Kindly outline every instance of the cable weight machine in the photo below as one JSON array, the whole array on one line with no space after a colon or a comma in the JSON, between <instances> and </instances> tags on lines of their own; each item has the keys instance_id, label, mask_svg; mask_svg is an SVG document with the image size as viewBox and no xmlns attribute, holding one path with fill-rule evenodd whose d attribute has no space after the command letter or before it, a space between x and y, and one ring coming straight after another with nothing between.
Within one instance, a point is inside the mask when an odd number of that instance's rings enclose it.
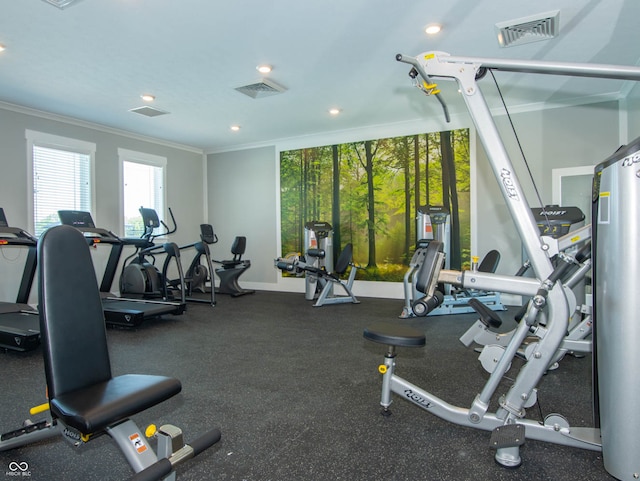
<instances>
[{"instance_id":1,"label":"cable weight machine","mask_svg":"<svg viewBox=\"0 0 640 481\"><path fill-rule=\"evenodd\" d=\"M467 409L454 406L395 374L397 347L421 347L425 345L425 333L400 325L383 322L365 329L364 338L387 346L384 363L378 367L383 376L380 404L387 413L394 393L439 417L453 423L491 432L490 446L495 450L495 462L507 468L521 465L520 448L528 438L601 452L606 470L620 481L633 481L640 478L640 439L636 432L640 422L640 412L635 405L640 397L640 383L635 366L640 365L640 325L636 320L640 299L635 290L640 254L637 248L640 232L640 138L628 144L595 168L593 195L593 224L556 239L541 234L477 81L490 68L520 72L632 80L640 81L640 68L623 66L455 57L442 52L426 52L415 57L397 55L396 60L412 65L410 74L418 88L439 100L448 121L449 112L433 79L440 78L457 82L485 151L503 197L531 264L533 278L468 271L461 272L441 269L441 248L436 241L429 245L432 261L419 281L428 288L425 305L436 308L439 300L434 284L443 282L466 288L490 289L532 298L524 317L481 391ZM589 241L578 252L591 255L594 267L594 339L593 346L596 378L594 404L597 420L594 427L571 426L567 418L555 414L546 417L543 423L526 418L526 409L535 405L537 387L564 342L571 313L563 284L558 282L573 264L572 255L561 256L562 262L555 267L551 259L572 245ZM506 392L497 399L498 406L495 412L489 412L490 403L519 348L532 327L542 334L533 354L519 370ZM537 323L542 316L546 325Z\"/></svg>"}]
</instances>

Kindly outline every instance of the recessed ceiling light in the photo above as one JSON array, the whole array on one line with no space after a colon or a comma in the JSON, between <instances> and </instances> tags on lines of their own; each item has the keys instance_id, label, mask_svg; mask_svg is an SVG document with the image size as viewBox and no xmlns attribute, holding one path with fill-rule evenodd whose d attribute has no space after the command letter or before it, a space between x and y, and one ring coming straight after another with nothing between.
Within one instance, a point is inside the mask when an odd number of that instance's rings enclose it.
<instances>
[{"instance_id":1,"label":"recessed ceiling light","mask_svg":"<svg viewBox=\"0 0 640 481\"><path fill-rule=\"evenodd\" d=\"M273 66L264 64L265 65L259 65L255 68L261 73L266 74L271 72L272 71L272 67Z\"/></svg>"},{"instance_id":2,"label":"recessed ceiling light","mask_svg":"<svg viewBox=\"0 0 640 481\"><path fill-rule=\"evenodd\" d=\"M329 111L330 114L335 116L341 113L341 109L337 108L330 108Z\"/></svg>"},{"instance_id":3,"label":"recessed ceiling light","mask_svg":"<svg viewBox=\"0 0 640 481\"><path fill-rule=\"evenodd\" d=\"M232 125L230 128L231 130L235 132L239 131L241 127L238 125Z\"/></svg>"},{"instance_id":4,"label":"recessed ceiling light","mask_svg":"<svg viewBox=\"0 0 640 481\"><path fill-rule=\"evenodd\" d=\"M0 52L1 52L7 49L6 48L3 44L2 44L0 44Z\"/></svg>"},{"instance_id":5,"label":"recessed ceiling light","mask_svg":"<svg viewBox=\"0 0 640 481\"><path fill-rule=\"evenodd\" d=\"M155 96L154 96L150 94L142 94L141 97L144 101L150 102L155 100Z\"/></svg>"},{"instance_id":6,"label":"recessed ceiling light","mask_svg":"<svg viewBox=\"0 0 640 481\"><path fill-rule=\"evenodd\" d=\"M442 25L433 23L434 24L430 24L425 27L425 32L429 35L434 35L440 33L442 29Z\"/></svg>"}]
</instances>

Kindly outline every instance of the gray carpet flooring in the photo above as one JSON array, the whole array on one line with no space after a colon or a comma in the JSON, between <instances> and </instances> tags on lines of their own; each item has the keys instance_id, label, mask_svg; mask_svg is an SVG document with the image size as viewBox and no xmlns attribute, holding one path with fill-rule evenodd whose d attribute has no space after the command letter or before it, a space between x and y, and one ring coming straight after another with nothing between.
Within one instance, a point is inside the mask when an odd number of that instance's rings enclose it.
<instances>
[{"instance_id":1,"label":"gray carpet flooring","mask_svg":"<svg viewBox=\"0 0 640 481\"><path fill-rule=\"evenodd\" d=\"M178 377L184 386L181 394L132 418L143 428L148 424L172 423L182 428L187 441L216 425L222 430L222 440L216 446L178 468L178 480L290 481L426 480L609 480L600 453L528 440L521 450L523 466L510 470L496 465L489 444L489 433L447 423L396 396L390 418L380 415L380 376L377 369L384 356L385 347L363 339L363 328L376 321L397 321L403 301L366 298L359 305L347 304L314 308L302 294L261 292L238 298L219 295L216 308L191 303L185 315L149 321L134 331L108 329L114 374L133 373L163 374ZM402 322L425 331L428 340L425 349L399 349L396 373L451 403L468 408L488 377L479 364L476 352L463 346L457 339L475 320L474 314L410 319ZM77 449L58 438L0 454L0 478L14 479L8 467L11 462L28 463L30 481L82 480L87 481L127 479L134 473L108 436L102 436ZM559 369L547 373L540 386L539 404L530 408L527 417L540 420L549 413L562 413L573 426L591 426L591 358L564 357ZM31 407L44 402L45 392L41 349L27 353L5 352L0 354L0 431L18 428ZM513 326L512 313L502 313L506 327Z\"/></svg>"}]
</instances>

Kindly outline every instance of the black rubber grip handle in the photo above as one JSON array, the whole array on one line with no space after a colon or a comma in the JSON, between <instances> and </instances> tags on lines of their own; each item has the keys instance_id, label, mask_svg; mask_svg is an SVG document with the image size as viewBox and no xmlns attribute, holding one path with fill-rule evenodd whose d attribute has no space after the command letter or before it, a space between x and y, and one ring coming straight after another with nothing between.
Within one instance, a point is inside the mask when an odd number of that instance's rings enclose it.
<instances>
[{"instance_id":1,"label":"black rubber grip handle","mask_svg":"<svg viewBox=\"0 0 640 481\"><path fill-rule=\"evenodd\" d=\"M196 456L213 445L220 441L221 437L221 431L217 428L215 428L204 434L189 444L194 451L194 456Z\"/></svg>"},{"instance_id":2,"label":"black rubber grip handle","mask_svg":"<svg viewBox=\"0 0 640 481\"><path fill-rule=\"evenodd\" d=\"M415 301L412 306L413 311L415 315L419 317L423 317L427 315L432 311L441 305L444 300L444 295L439 291L435 291L434 296L426 296L422 298Z\"/></svg>"},{"instance_id":3,"label":"black rubber grip handle","mask_svg":"<svg viewBox=\"0 0 640 481\"><path fill-rule=\"evenodd\" d=\"M324 258L326 254L326 253L324 249L315 248L311 248L306 251L308 256L320 258Z\"/></svg>"},{"instance_id":4,"label":"black rubber grip handle","mask_svg":"<svg viewBox=\"0 0 640 481\"><path fill-rule=\"evenodd\" d=\"M154 481L159 480L164 477L171 473L172 469L171 462L166 458L162 458L155 463L149 466L132 477L130 481Z\"/></svg>"},{"instance_id":5,"label":"black rubber grip handle","mask_svg":"<svg viewBox=\"0 0 640 481\"><path fill-rule=\"evenodd\" d=\"M575 256L576 261L580 262L581 263L590 258L591 256L591 243L589 242L579 249Z\"/></svg>"},{"instance_id":6,"label":"black rubber grip handle","mask_svg":"<svg viewBox=\"0 0 640 481\"><path fill-rule=\"evenodd\" d=\"M479 300L475 298L469 298L468 303L476 312L480 316L479 319L484 325L488 327L499 328L503 322L498 315L492 310L484 304Z\"/></svg>"},{"instance_id":7,"label":"black rubber grip handle","mask_svg":"<svg viewBox=\"0 0 640 481\"><path fill-rule=\"evenodd\" d=\"M172 462L167 458L161 458L158 461L137 473L131 479L131 481L154 481L159 480L172 472ZM180 460L184 461L198 455L216 443L221 440L221 433L218 428L214 428L201 436L188 445L193 449L193 454Z\"/></svg>"},{"instance_id":8,"label":"black rubber grip handle","mask_svg":"<svg viewBox=\"0 0 640 481\"><path fill-rule=\"evenodd\" d=\"M295 267L293 263L290 263L286 261L277 261L276 263L276 267L281 270L286 271L293 271Z\"/></svg>"}]
</instances>

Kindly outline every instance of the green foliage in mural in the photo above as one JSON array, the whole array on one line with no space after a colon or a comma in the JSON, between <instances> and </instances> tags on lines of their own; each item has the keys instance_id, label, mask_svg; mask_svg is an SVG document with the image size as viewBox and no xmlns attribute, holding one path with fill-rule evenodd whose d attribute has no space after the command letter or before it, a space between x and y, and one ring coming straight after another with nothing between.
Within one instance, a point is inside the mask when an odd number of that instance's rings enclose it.
<instances>
[{"instance_id":1,"label":"green foliage in mural","mask_svg":"<svg viewBox=\"0 0 640 481\"><path fill-rule=\"evenodd\" d=\"M280 175L282 255L294 252L304 253L304 224L311 221L329 222L333 228L334 257L338 255L345 244L351 242L354 247L354 263L367 268L358 272L358 279L394 281L401 281L412 256L416 241L416 214L419 206L430 205L445 206L451 213L450 263L456 269L468 265L470 256L470 164L469 129L457 130L302 149L282 152L280 158Z\"/></svg>"}]
</instances>

